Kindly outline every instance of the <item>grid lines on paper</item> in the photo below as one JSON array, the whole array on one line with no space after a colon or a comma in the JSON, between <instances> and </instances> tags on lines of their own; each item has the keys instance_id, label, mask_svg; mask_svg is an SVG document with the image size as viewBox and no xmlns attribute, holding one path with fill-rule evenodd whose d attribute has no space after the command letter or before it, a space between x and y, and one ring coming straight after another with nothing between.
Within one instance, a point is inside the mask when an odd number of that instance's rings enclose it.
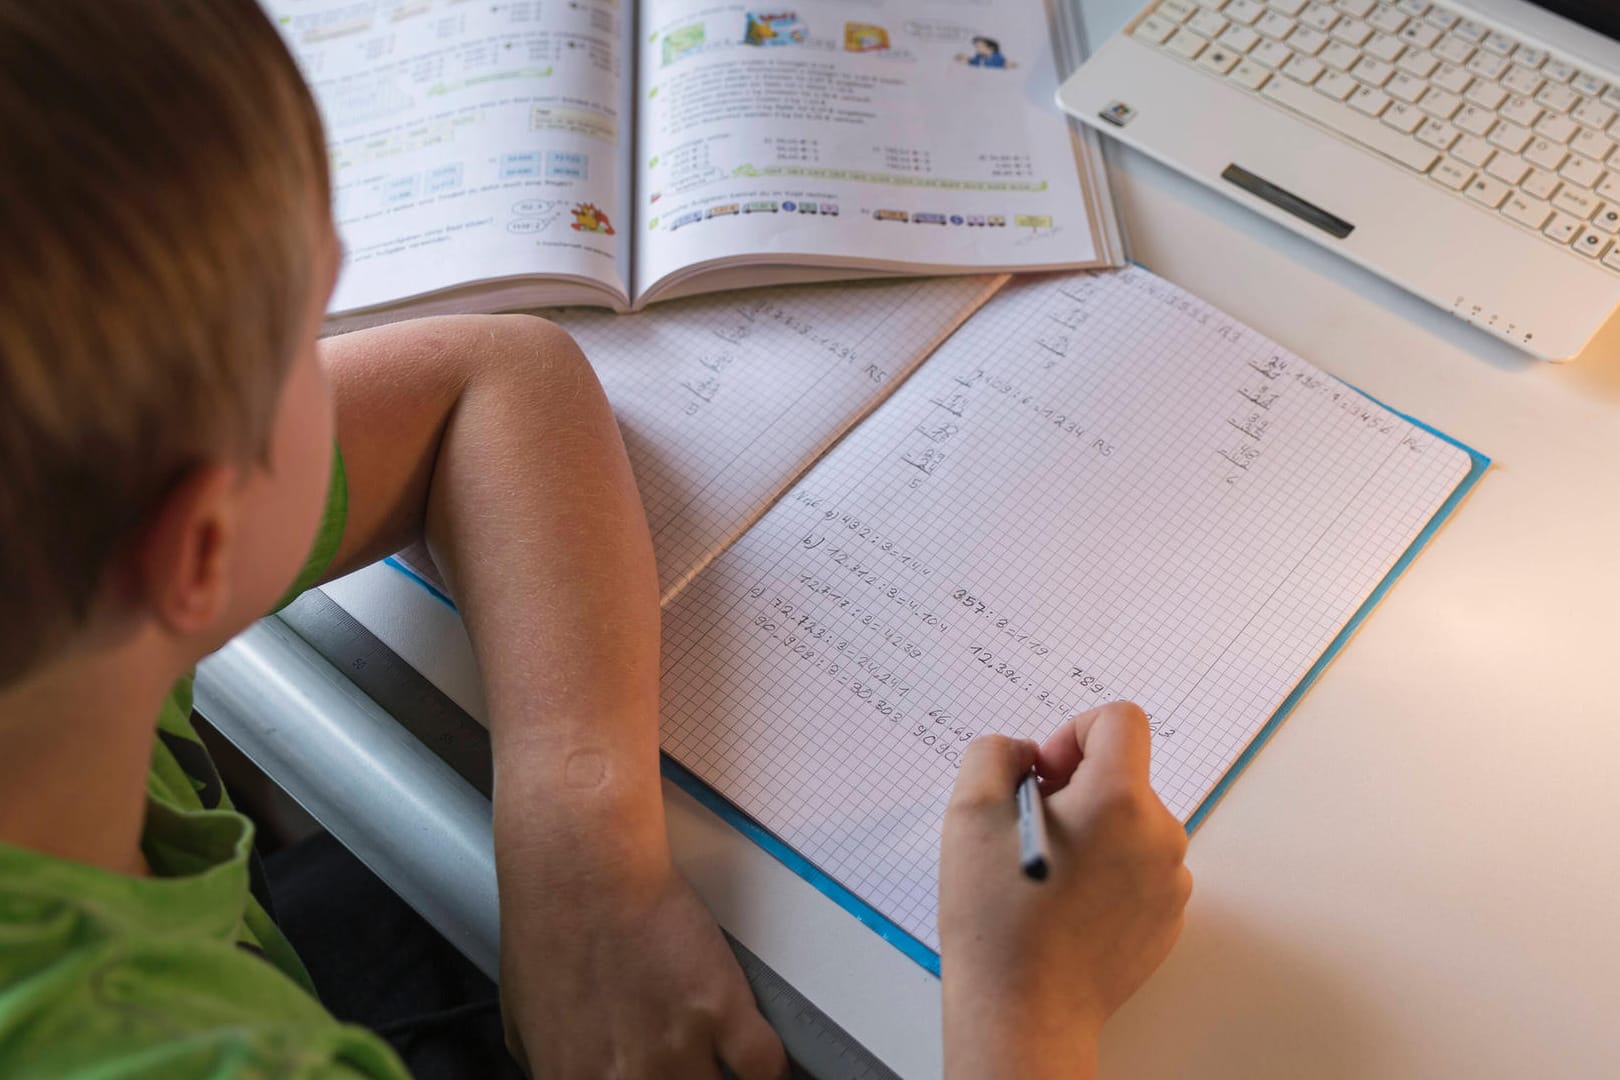
<instances>
[{"instance_id":1,"label":"grid lines on paper","mask_svg":"<svg viewBox=\"0 0 1620 1080\"><path fill-rule=\"evenodd\" d=\"M666 609L663 703L665 750L907 932L936 947L938 828L962 747L983 730L1041 738L1070 714L1120 697L1139 701L1152 717L1154 787L1183 820L1190 815L1467 473L1467 455L1400 419L1142 269L1024 281L1005 289Z\"/></svg>"}]
</instances>

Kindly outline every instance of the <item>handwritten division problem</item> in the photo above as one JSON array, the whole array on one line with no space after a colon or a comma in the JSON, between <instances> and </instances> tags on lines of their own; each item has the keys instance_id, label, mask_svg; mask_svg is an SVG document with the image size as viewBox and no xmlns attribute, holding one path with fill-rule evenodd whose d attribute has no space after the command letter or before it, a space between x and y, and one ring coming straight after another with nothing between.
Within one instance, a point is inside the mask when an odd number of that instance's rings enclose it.
<instances>
[{"instance_id":1,"label":"handwritten division problem","mask_svg":"<svg viewBox=\"0 0 1620 1080\"><path fill-rule=\"evenodd\" d=\"M1154 787L1185 821L1470 470L1468 454L1380 407L1145 270L1011 284L665 608L664 749L905 930L934 948L938 825L964 746L982 730L1042 737L1066 716L1117 697L1138 700L1151 716Z\"/></svg>"}]
</instances>

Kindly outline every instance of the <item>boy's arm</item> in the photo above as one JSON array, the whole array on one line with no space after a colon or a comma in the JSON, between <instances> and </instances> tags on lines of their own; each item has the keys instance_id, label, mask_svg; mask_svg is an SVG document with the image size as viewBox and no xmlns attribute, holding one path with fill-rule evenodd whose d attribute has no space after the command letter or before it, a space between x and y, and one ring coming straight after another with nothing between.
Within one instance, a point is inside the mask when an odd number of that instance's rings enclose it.
<instances>
[{"instance_id":1,"label":"boy's arm","mask_svg":"<svg viewBox=\"0 0 1620 1080\"><path fill-rule=\"evenodd\" d=\"M665 833L657 745L659 608L656 572L641 504L612 413L588 364L565 331L529 316L456 316L422 320L341 336L321 343L337 401L337 430L349 484L348 522L333 572L364 565L425 535L469 629L486 692L495 765L494 825L502 920L501 983L510 1043L537 1077L595 1076L616 1062L622 1075L718 1076L721 1059L743 1080L781 1075L786 1061L711 917L672 866Z\"/></svg>"}]
</instances>

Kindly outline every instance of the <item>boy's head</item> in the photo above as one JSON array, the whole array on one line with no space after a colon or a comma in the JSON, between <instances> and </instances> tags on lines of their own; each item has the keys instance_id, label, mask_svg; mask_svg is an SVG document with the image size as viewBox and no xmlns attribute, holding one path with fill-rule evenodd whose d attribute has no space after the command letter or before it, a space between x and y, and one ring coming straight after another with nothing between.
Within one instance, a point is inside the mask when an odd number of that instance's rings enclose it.
<instances>
[{"instance_id":1,"label":"boy's head","mask_svg":"<svg viewBox=\"0 0 1620 1080\"><path fill-rule=\"evenodd\" d=\"M314 105L275 29L251 0L0 0L0 689L72 649L76 642L152 631L202 652L268 606L296 572L318 519L332 444L328 391L314 359L314 342L337 263L323 135Z\"/></svg>"},{"instance_id":2,"label":"boy's head","mask_svg":"<svg viewBox=\"0 0 1620 1080\"><path fill-rule=\"evenodd\" d=\"M999 44L996 40L981 36L976 36L971 40L978 55L987 57L1000 53Z\"/></svg>"}]
</instances>

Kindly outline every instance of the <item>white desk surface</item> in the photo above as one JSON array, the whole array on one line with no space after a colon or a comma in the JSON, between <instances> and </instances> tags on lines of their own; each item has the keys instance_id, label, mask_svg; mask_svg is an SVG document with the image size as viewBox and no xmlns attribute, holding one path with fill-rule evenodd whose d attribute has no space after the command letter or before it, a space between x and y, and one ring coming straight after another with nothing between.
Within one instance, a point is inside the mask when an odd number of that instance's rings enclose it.
<instances>
[{"instance_id":1,"label":"white desk surface","mask_svg":"<svg viewBox=\"0 0 1620 1080\"><path fill-rule=\"evenodd\" d=\"M1112 1077L1491 1077L1620 1075L1620 839L1620 726L1613 688L1620 629L1620 320L1573 365L1539 364L1147 159L1113 150L1113 180L1136 259L1375 396L1479 448L1495 467L1193 838L1189 858L1197 883L1185 933L1172 957L1105 1032L1103 1072ZM679 863L728 928L907 1078L940 1074L938 983L758 849L670 788L670 832ZM401 629L383 637L405 654L429 659L441 649L410 626L415 615L439 619L425 593L381 616ZM1091 41L1100 42L1135 12L1134 0L1083 2Z\"/></svg>"}]
</instances>

